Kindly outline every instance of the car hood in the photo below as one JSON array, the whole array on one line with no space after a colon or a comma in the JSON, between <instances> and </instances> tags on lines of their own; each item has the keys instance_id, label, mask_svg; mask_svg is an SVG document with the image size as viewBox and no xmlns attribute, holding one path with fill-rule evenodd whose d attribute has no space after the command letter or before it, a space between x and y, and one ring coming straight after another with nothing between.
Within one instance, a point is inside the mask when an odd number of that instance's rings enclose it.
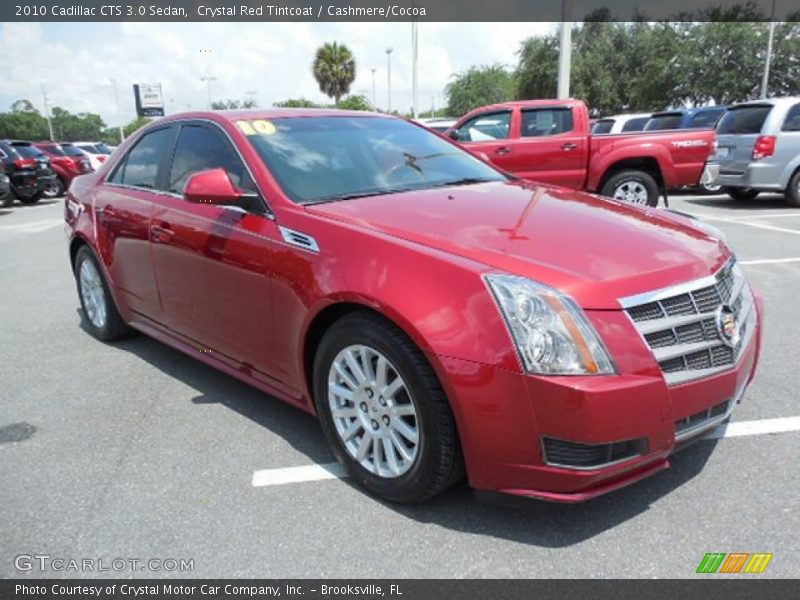
<instances>
[{"instance_id":1,"label":"car hood","mask_svg":"<svg viewBox=\"0 0 800 600\"><path fill-rule=\"evenodd\" d=\"M309 213L370 229L475 261L486 271L498 271L527 277L568 293L586 309L620 309L618 299L705 277L719 269L731 255L725 244L692 224L691 219L656 209L639 208L589 194L546 185L515 182L486 183L378 196L307 206Z\"/></svg>"}]
</instances>

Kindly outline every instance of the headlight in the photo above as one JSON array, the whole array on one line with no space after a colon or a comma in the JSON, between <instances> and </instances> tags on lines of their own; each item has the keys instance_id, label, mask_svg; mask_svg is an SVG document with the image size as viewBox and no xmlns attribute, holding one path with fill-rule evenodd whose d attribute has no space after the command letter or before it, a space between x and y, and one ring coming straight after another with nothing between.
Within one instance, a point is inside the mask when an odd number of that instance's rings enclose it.
<instances>
[{"instance_id":1,"label":"headlight","mask_svg":"<svg viewBox=\"0 0 800 600\"><path fill-rule=\"evenodd\" d=\"M484 276L508 325L527 372L548 375L612 374L616 372L614 363L580 308L572 299L556 290L522 277L489 274Z\"/></svg>"}]
</instances>

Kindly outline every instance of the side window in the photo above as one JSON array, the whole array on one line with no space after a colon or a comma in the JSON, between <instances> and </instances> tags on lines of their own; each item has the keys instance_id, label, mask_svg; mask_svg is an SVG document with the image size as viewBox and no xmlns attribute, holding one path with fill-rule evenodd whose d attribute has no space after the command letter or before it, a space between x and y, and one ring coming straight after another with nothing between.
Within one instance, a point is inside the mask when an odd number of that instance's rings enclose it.
<instances>
[{"instance_id":1,"label":"side window","mask_svg":"<svg viewBox=\"0 0 800 600\"><path fill-rule=\"evenodd\" d=\"M789 132L800 132L800 104L795 104L788 112L782 127L782 131Z\"/></svg>"},{"instance_id":2,"label":"side window","mask_svg":"<svg viewBox=\"0 0 800 600\"><path fill-rule=\"evenodd\" d=\"M116 183L138 187L153 189L157 188L157 180L160 163L168 149L172 138L172 129L168 127L145 134L129 152L117 168L109 181Z\"/></svg>"},{"instance_id":3,"label":"side window","mask_svg":"<svg viewBox=\"0 0 800 600\"><path fill-rule=\"evenodd\" d=\"M194 125L186 125L181 128L168 179L168 191L178 194L182 194L190 176L197 172L221 167L227 171L234 186L248 193L254 193L256 189L244 165L226 140L220 135L206 127Z\"/></svg>"},{"instance_id":4,"label":"side window","mask_svg":"<svg viewBox=\"0 0 800 600\"><path fill-rule=\"evenodd\" d=\"M573 127L573 119L572 110L568 108L544 108L540 109L530 109L522 111L521 132L521 137L542 137L556 135L572 131Z\"/></svg>"},{"instance_id":5,"label":"side window","mask_svg":"<svg viewBox=\"0 0 800 600\"><path fill-rule=\"evenodd\" d=\"M476 142L506 139L509 137L511 115L510 111L493 113L486 113L475 117L462 124L457 131L459 140Z\"/></svg>"}]
</instances>

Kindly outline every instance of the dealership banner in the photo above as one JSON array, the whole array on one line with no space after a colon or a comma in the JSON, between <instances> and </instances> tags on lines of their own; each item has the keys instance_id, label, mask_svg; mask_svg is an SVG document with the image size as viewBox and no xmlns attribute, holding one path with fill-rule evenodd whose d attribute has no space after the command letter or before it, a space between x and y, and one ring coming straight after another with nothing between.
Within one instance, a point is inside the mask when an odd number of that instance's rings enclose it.
<instances>
[{"instance_id":1,"label":"dealership banner","mask_svg":"<svg viewBox=\"0 0 800 600\"><path fill-rule=\"evenodd\" d=\"M142 117L162 117L165 115L163 98L160 84L134 84L133 87L137 116Z\"/></svg>"},{"instance_id":2,"label":"dealership banner","mask_svg":"<svg viewBox=\"0 0 800 600\"><path fill-rule=\"evenodd\" d=\"M337 598L357 598L361 600L469 600L475 598L483 600L530 600L538 598L563 598L589 600L618 600L622 598L650 599L701 598L705 600L765 600L796 597L796 583L789 580L736 579L648 580L409 580L339 580L335 579L299 580L276 579L262 580L204 580L200 579L168 580L123 579L69 580L26 579L0 581L0 599L71 600L256 600L271 600L275 598L314 600Z\"/></svg>"},{"instance_id":3,"label":"dealership banner","mask_svg":"<svg viewBox=\"0 0 800 600\"><path fill-rule=\"evenodd\" d=\"M713 20L800 20L800 8L796 0L679 0L645 3L638 0L496 0L488 3L471 0L169 0L161 2L142 0L115 2L111 0L3 0L0 4L0 21L31 21L54 22L83 21L161 21L165 22L212 21L408 21L412 20L450 22L488 21L535 22L597 20L616 20L627 21L636 19L696 21Z\"/></svg>"}]
</instances>

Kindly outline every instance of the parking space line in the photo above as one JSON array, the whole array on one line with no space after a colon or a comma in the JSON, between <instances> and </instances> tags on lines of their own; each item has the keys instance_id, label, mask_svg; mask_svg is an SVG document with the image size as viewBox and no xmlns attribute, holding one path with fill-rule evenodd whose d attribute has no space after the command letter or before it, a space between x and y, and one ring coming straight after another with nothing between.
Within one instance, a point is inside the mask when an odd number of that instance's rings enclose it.
<instances>
[{"instance_id":1,"label":"parking space line","mask_svg":"<svg viewBox=\"0 0 800 600\"><path fill-rule=\"evenodd\" d=\"M251 482L253 487L261 487L337 479L343 479L348 477L345 467L339 463L325 463L293 467L258 470L253 473ZM756 435L776 434L800 431L800 416L728 423L717 428L706 435L705 439L718 439Z\"/></svg>"},{"instance_id":2,"label":"parking space line","mask_svg":"<svg viewBox=\"0 0 800 600\"><path fill-rule=\"evenodd\" d=\"M705 218L708 220L724 222L734 224L747 226L755 228L792 234L796 235L800 235L800 230L784 228L766 224L740 220L726 217L710 216Z\"/></svg>"},{"instance_id":3,"label":"parking space line","mask_svg":"<svg viewBox=\"0 0 800 600\"><path fill-rule=\"evenodd\" d=\"M252 487L260 487L332 479L340 479L347 476L344 466L339 463L327 463L325 464L316 464L293 467L261 470L253 472Z\"/></svg>"},{"instance_id":4,"label":"parking space line","mask_svg":"<svg viewBox=\"0 0 800 600\"><path fill-rule=\"evenodd\" d=\"M738 261L739 264L744 265L751 265L774 264L800 262L800 257L789 257L787 258L769 259L747 260L742 261Z\"/></svg>"},{"instance_id":5,"label":"parking space line","mask_svg":"<svg viewBox=\"0 0 800 600\"><path fill-rule=\"evenodd\" d=\"M800 416L729 423L718 428L709 434L708 438L718 439L751 435L773 434L800 431Z\"/></svg>"}]
</instances>

